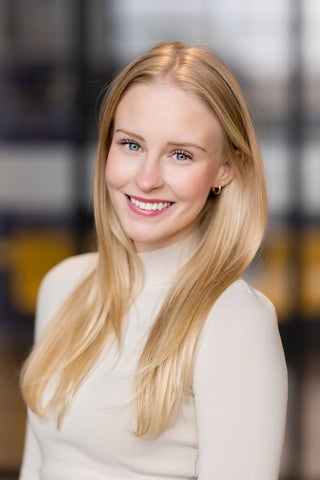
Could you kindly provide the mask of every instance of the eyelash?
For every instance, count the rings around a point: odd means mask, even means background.
[[[126,138],[122,139],[118,140],[120,141],[115,142],[120,145],[134,145],[140,148],[140,146],[135,140],[129,139],[124,139]],[[136,150],[130,150],[133,151],[138,151]]]
[[[183,156],[187,157],[187,159],[191,160],[193,157],[191,153],[187,151],[179,149],[178,150],[174,150],[172,153],[173,157],[175,155],[185,155]],[[179,160],[178,158],[177,160]]]

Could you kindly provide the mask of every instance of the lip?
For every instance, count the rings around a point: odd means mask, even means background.
[[[147,217],[153,217],[165,214],[170,208],[175,203],[165,200],[161,199],[157,199],[145,198],[132,195],[125,194],[128,206],[132,212],[140,216]],[[147,203],[155,203],[164,204],[168,203],[171,204],[160,210],[156,209],[157,210],[149,210],[143,209],[131,202],[131,197],[140,202]]]
[[[163,199],[149,198],[145,198],[134,195],[125,194],[128,199],[133,198],[139,201],[139,202],[150,203],[175,203],[169,200]]]

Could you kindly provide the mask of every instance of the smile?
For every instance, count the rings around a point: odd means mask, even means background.
[[[142,210],[151,211],[161,211],[168,207],[173,203],[171,202],[146,202],[140,201],[133,197],[129,196],[130,202],[137,207]]]

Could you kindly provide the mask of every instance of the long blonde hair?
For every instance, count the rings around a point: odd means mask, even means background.
[[[59,423],[63,417],[72,397],[96,360],[107,340],[117,340],[121,349],[121,329],[123,318],[138,294],[142,283],[142,272],[140,262],[130,239],[126,236],[112,207],[105,181],[105,167],[113,131],[113,123],[117,107],[125,92],[137,83],[149,83],[162,79],[168,79],[181,89],[194,95],[211,108],[222,128],[224,135],[224,151],[236,171],[235,177],[218,198],[209,197],[202,213],[200,244],[192,257],[178,274],[155,320],[138,364],[134,385],[137,417],[136,435],[150,437],[158,435],[173,424],[177,417],[181,404],[189,396],[194,357],[199,334],[208,314],[219,295],[244,272],[257,252],[264,232],[267,213],[266,191],[262,164],[254,128],[240,88],[230,71],[218,57],[204,48],[175,42],[156,46],[133,61],[115,79],[105,97],[101,111],[100,132],[94,183],[94,210],[98,247],[98,267],[81,282],[59,311],[42,337],[36,344],[25,365],[22,374],[22,390],[26,403],[37,415],[44,415],[52,407],[57,408]],[[43,393],[52,375],[59,371],[57,386],[47,404],[42,405]]]

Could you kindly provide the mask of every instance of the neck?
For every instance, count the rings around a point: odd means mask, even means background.
[[[173,277],[183,265],[187,262],[194,252],[197,246],[199,239],[198,233],[193,233],[193,234],[180,241],[159,249],[145,252],[137,252],[140,258],[143,266],[145,279],[146,282],[151,282],[155,284],[165,284],[172,280]]]

